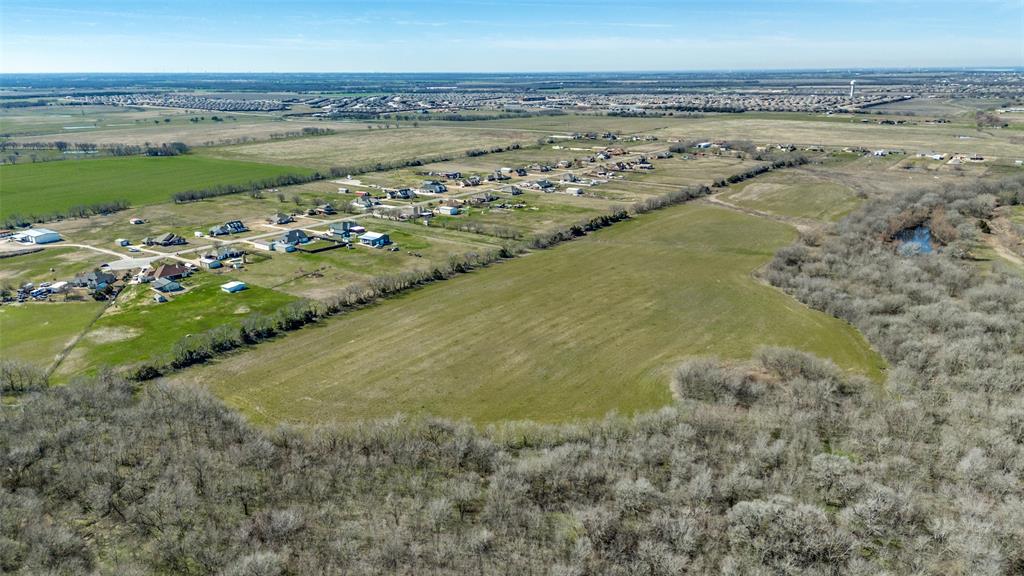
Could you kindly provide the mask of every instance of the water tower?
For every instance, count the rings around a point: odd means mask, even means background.
[[[852,99],[854,96],[856,81],[857,80],[851,80],[850,83],[850,90],[849,97]]]

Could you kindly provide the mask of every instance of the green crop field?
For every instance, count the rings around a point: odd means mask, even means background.
[[[764,175],[731,187],[720,195],[722,199],[733,204],[780,215],[831,221],[837,220],[855,208],[860,201],[852,190],[842,185],[817,178],[808,174],[793,170],[788,170]]]
[[[238,324],[250,312],[271,313],[296,298],[275,291],[253,286],[247,290],[233,294],[224,293],[218,286],[235,278],[220,274],[202,273],[181,282],[190,289],[186,292],[170,295],[171,301],[158,304],[152,298],[157,293],[147,285],[131,285],[90,329],[59,368],[58,376],[66,377],[93,372],[102,366],[123,366],[166,354],[180,338],[226,324]]]
[[[877,376],[884,365],[858,332],[847,324],[806,307],[751,277],[751,273],[770,259],[775,250],[791,242],[796,234],[789,226],[707,205],[687,205],[649,214],[573,242],[425,288],[176,376],[175,380],[207,383],[215,392],[259,421],[326,421],[424,412],[482,422],[529,418],[545,422],[602,416],[613,409],[627,414],[669,403],[669,372],[684,358],[700,354],[743,359],[764,344],[801,348],[832,359],[845,369]]]
[[[304,174],[310,170],[286,165],[272,165],[187,155],[175,157],[133,157],[52,162],[0,166],[0,219],[15,215],[44,215],[64,211],[74,206],[121,200],[126,200],[133,205],[169,202],[172,193],[224,184],[242,184],[291,173]]]
[[[69,302],[67,303],[39,303],[11,304],[0,307],[0,355],[4,359],[23,361],[47,367],[53,363],[56,356],[100,313],[103,304],[95,302]]]

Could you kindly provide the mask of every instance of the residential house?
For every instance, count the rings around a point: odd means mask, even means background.
[[[239,220],[232,220],[234,221],[229,221],[222,225],[211,227],[209,231],[209,235],[214,236],[227,235],[248,232],[248,228]]]
[[[163,279],[174,280],[179,280],[188,276],[191,274],[191,270],[186,266],[179,264],[165,264],[158,267],[152,275],[155,280]]]
[[[434,180],[428,180],[423,182],[420,188],[423,192],[428,193],[435,194],[439,194],[447,192],[447,187],[442,183],[438,181]]]
[[[439,206],[436,210],[439,214],[451,216],[458,215],[459,213],[459,208],[455,206]]]
[[[276,213],[267,219],[268,223],[277,225],[281,225],[289,223],[294,222],[293,216],[283,213]]]
[[[164,246],[183,245],[187,243],[186,239],[173,233],[167,233],[158,237],[148,237],[143,239],[143,244],[149,246],[155,245]]]
[[[517,186],[513,185],[502,186],[501,191],[508,193],[513,196],[521,195],[523,193],[522,189]]]
[[[310,241],[310,239],[304,231],[296,229],[297,230],[289,230],[280,236],[277,240],[278,243],[285,245],[289,245],[293,246],[306,243]]]
[[[546,179],[536,181],[535,186],[541,190],[545,192],[549,192],[553,191],[555,187],[553,183]]]
[[[94,270],[94,271],[79,275],[73,278],[70,282],[72,286],[87,288],[91,290],[101,290],[117,281],[117,277],[110,273],[100,270]]]
[[[174,280],[166,278],[158,278],[152,282],[151,286],[158,291],[166,293],[169,292],[173,292],[182,290],[181,284]]]
[[[350,203],[355,208],[362,210],[369,210],[374,206],[374,202],[371,197],[367,196],[363,196],[357,198]]]

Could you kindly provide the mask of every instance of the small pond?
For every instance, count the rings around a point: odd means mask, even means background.
[[[896,240],[900,242],[899,250],[901,254],[909,255],[912,254],[930,254],[934,250],[930,228],[926,225],[922,225],[917,227],[903,230],[897,234]]]

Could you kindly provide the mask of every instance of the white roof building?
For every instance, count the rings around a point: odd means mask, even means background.
[[[32,228],[14,235],[15,240],[22,243],[43,244],[57,242],[63,238],[55,231],[44,228]]]

